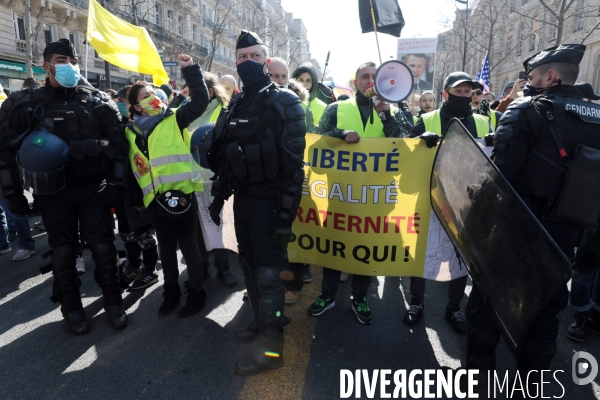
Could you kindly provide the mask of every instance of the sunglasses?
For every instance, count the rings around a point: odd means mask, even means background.
[[[477,95],[481,95],[483,92],[480,90],[476,90],[472,92],[474,93],[473,94]]]

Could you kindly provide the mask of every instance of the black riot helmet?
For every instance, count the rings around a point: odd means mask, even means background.
[[[194,130],[191,140],[191,150],[194,160],[203,168],[209,169],[207,154],[212,147],[214,123],[208,123],[200,126]]]
[[[64,188],[65,184],[65,169],[70,156],[70,148],[68,144],[58,137],[48,132],[42,131],[34,131],[25,138],[17,155],[17,160],[23,188],[39,195],[50,194],[58,192]]]
[[[213,175],[210,169],[208,159],[208,153],[212,146],[213,141],[214,123],[208,123],[200,126],[194,130],[190,143],[192,158],[191,163],[192,177],[192,181],[202,183],[209,183]]]

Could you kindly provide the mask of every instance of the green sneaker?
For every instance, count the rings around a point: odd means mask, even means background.
[[[372,323],[372,314],[370,310],[366,296],[364,296],[362,300],[359,301],[353,300],[352,304],[352,308],[356,315],[359,322],[363,324],[367,325]]]
[[[321,292],[313,304],[310,305],[308,309],[308,314],[314,316],[318,316],[322,314],[326,311],[334,307],[335,305],[335,300],[331,298],[325,299]]]

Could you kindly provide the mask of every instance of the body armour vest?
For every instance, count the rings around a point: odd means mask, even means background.
[[[235,106],[229,108],[224,131],[227,139],[226,152],[228,168],[240,187],[275,179],[279,171],[279,156],[277,132],[282,132],[284,128],[283,122],[276,107],[268,101],[269,93],[263,93],[259,101],[254,101],[249,113],[258,117],[234,118],[228,113],[235,111]]]
[[[191,138],[187,129],[181,131],[177,122],[175,112],[162,120],[147,138],[147,157],[141,149],[137,146],[136,141],[137,134],[129,127],[126,128],[126,134],[129,145],[129,161],[135,177],[143,193],[144,206],[148,207],[158,193],[167,193],[170,190],[178,190],[186,194],[203,191],[203,184],[192,181],[192,157],[190,151],[190,142]]]
[[[600,127],[600,106],[580,99],[553,95],[548,95],[534,98],[532,106],[520,111],[528,113],[538,113],[539,117],[547,120],[547,124],[553,123],[564,144],[568,157],[572,158],[578,144],[583,145],[600,150],[600,135],[598,131]],[[558,147],[548,127],[544,126],[535,131],[530,132],[530,152],[514,184],[515,189],[521,194],[537,197],[549,197],[551,201],[559,193],[566,175],[548,161],[552,161],[560,165],[561,158]]]
[[[49,101],[45,87],[35,88],[31,93],[31,100],[36,128],[52,133],[65,141],[70,146],[71,156],[66,169],[66,174],[77,177],[92,175],[104,174],[110,171],[115,156],[115,152],[112,146],[101,130],[101,125],[94,113],[94,108],[109,100],[104,95],[95,89],[84,86],[78,86],[73,100],[68,103],[53,101]]]

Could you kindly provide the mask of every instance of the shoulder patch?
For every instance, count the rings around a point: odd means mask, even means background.
[[[570,114],[578,116],[582,120],[589,123],[600,124],[600,106],[596,105],[595,103],[573,98],[565,98],[564,106],[564,110],[570,113]]]

